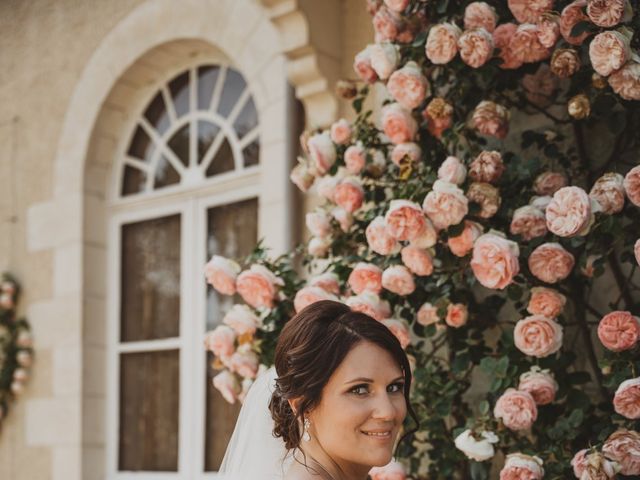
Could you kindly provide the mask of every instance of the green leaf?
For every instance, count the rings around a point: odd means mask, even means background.
[[[488,414],[490,406],[488,401],[484,400],[479,404],[479,412],[483,415],[484,415]]]

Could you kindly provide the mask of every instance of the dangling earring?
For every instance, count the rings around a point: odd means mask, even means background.
[[[311,440],[311,437],[309,433],[310,421],[307,417],[305,417],[303,427],[303,437],[302,435],[303,440],[307,442]]]

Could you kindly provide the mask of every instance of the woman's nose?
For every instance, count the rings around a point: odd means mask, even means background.
[[[373,409],[372,417],[377,419],[386,420],[393,420],[396,415],[396,409],[389,395],[385,392],[377,396],[375,400],[374,411]]]

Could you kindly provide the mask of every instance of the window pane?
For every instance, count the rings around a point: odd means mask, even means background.
[[[253,100],[249,98],[236,119],[234,123],[234,127],[239,139],[240,139],[258,125],[258,118],[256,109]]]
[[[198,110],[209,110],[210,105],[215,84],[219,76],[220,68],[217,66],[206,66],[198,68]]]
[[[189,71],[187,71],[173,79],[169,84],[169,88],[174,102],[176,114],[178,118],[189,112]]]
[[[165,132],[171,124],[161,92],[159,92],[150,103],[145,112],[144,115],[151,125],[161,134]]]
[[[128,150],[128,154],[131,156],[146,162],[150,160],[154,149],[154,145],[147,133],[143,129],[141,126],[137,126],[137,127]]]
[[[251,199],[242,202],[210,208],[207,213],[207,237],[206,242],[208,259],[215,253],[230,258],[241,258],[251,253],[257,240],[258,199]],[[218,471],[228,442],[232,433],[240,406],[228,404],[213,386],[211,379],[217,372],[209,366],[213,358],[209,353],[207,370],[206,405],[205,471]],[[219,295],[208,285],[207,296],[207,315],[206,326],[208,331],[221,322],[222,312],[228,311],[232,304],[241,302],[239,296],[231,297]]]
[[[166,217],[129,224],[122,226],[121,300],[121,341],[134,341],[175,337],[179,335],[180,289],[180,214]]]
[[[119,471],[177,471],[178,463],[179,417],[179,351],[166,351],[122,354],[120,358],[120,390]]]
[[[197,125],[198,133],[198,164],[200,164],[207,151],[217,136],[221,129],[216,125],[210,122],[204,121],[198,121]]]
[[[174,168],[164,155],[161,155],[157,164],[155,173],[154,184],[154,188],[162,188],[167,186],[174,185],[180,183],[180,175]]]
[[[169,141],[168,144],[171,149],[185,166],[189,167],[189,147],[190,127],[190,123],[187,123],[174,134]]]
[[[235,166],[233,152],[227,138],[223,143],[218,150],[206,171],[206,177],[211,177],[223,173],[234,170]]]
[[[259,145],[259,141],[255,140],[246,147],[244,148],[243,152],[244,162],[244,166],[247,167],[259,164],[259,152],[260,150]]]
[[[144,191],[145,187],[146,177],[146,173],[136,168],[126,165],[124,171],[124,179],[123,181],[121,195],[125,196],[133,194]]]
[[[246,86],[246,82],[240,73],[230,68],[227,71],[225,81],[221,95],[218,110],[221,116],[226,117],[229,115]]]

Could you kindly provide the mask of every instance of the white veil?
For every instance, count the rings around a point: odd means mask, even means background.
[[[270,399],[275,387],[276,370],[272,367],[259,376],[249,390],[242,407],[233,433],[225,454],[220,470],[220,477],[224,480],[282,480],[290,462],[284,443],[280,438],[275,438],[272,433],[274,425],[268,406]]]

